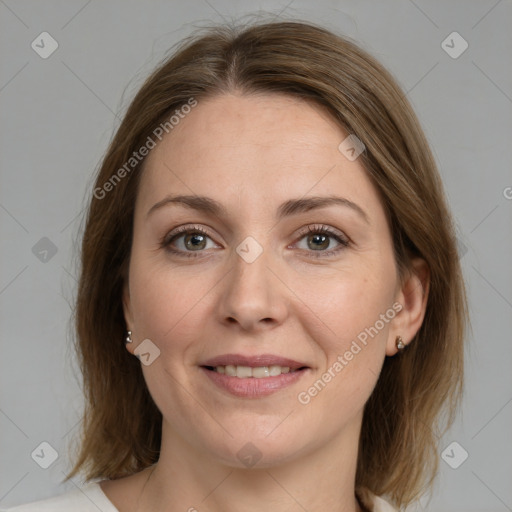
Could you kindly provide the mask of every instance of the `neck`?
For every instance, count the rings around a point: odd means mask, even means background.
[[[263,468],[241,468],[223,464],[215,457],[190,445],[175,433],[169,424],[163,421],[162,442],[159,461],[152,470],[140,496],[138,510],[157,510],[163,512],[185,511],[192,512],[233,512],[241,510],[254,512],[269,508],[274,512],[287,511],[316,512],[328,510],[338,512],[361,512],[354,493],[357,453],[360,424],[360,418],[353,425],[349,425],[328,442],[319,447],[312,447],[301,455],[292,457],[286,462]]]

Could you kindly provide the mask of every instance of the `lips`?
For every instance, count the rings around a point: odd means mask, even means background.
[[[273,394],[294,384],[304,377],[312,369],[304,363],[284,357],[268,354],[253,356],[246,356],[238,354],[226,354],[209,359],[200,365],[203,374],[219,388],[223,391],[240,398],[259,398]]]
[[[291,372],[303,368],[308,368],[308,364],[280,356],[269,354],[264,354],[253,356],[247,356],[239,354],[225,354],[209,359],[201,364],[200,366],[213,369],[220,366],[243,366],[252,368],[273,366],[288,367]]]

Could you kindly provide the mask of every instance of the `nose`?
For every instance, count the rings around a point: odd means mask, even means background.
[[[265,252],[250,264],[234,252],[233,257],[233,264],[231,269],[222,281],[221,297],[219,299],[217,308],[220,322],[226,325],[236,326],[243,331],[259,331],[273,328],[283,323],[288,314],[286,287],[278,276],[278,272],[271,268],[270,261]]]

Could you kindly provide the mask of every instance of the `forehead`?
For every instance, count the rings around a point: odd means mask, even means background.
[[[164,193],[180,193],[215,196],[219,200],[262,209],[269,206],[274,200],[279,202],[308,195],[342,194],[349,199],[354,199],[379,206],[376,192],[360,160],[350,161],[337,148],[348,135],[323,109],[297,98],[277,94],[255,95],[242,95],[226,94],[198,101],[198,105],[178,123],[148,155],[139,193],[138,203],[147,203],[161,199]]]

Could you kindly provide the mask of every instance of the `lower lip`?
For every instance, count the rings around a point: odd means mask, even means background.
[[[279,391],[297,382],[305,374],[309,369],[299,370],[275,376],[260,378],[248,377],[250,378],[240,378],[219,373],[215,371],[200,367],[201,370],[219,387],[237,397],[250,398],[257,398],[269,395]]]

